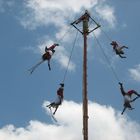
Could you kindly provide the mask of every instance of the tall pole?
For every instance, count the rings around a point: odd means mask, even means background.
[[[87,89],[87,43],[88,27],[88,19],[89,17],[88,16],[84,18],[83,23],[83,37],[84,41],[83,56],[83,138],[84,140],[88,140],[88,104]]]
[[[83,89],[82,93],[83,97],[82,95],[83,99],[83,140],[88,140],[88,103],[87,88],[87,35],[95,30],[101,26],[96,22],[96,21],[91,18],[87,10],[86,10],[84,15],[83,15],[78,19],[72,23],[70,24],[72,25],[81,33],[82,33],[84,41],[83,56],[83,87],[82,91]],[[98,26],[96,27],[90,31],[89,32],[89,27],[88,22],[89,24],[89,19],[90,19]],[[80,30],[76,25],[80,23],[81,21],[83,25],[83,31]]]

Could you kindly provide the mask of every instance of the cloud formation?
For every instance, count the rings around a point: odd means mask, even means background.
[[[113,26],[114,27],[116,23],[116,18],[114,12],[115,12],[113,7],[107,4],[106,5],[106,0],[81,0],[80,2],[77,0],[66,1],[64,0],[26,0],[24,4],[25,10],[23,16],[21,20],[21,24],[26,28],[30,28],[34,29],[38,27],[39,26],[47,26],[50,24],[52,24],[57,27],[62,28],[66,24],[68,20],[72,20],[75,15],[75,14],[79,13],[80,15],[82,10],[83,12],[83,9],[89,9],[91,14],[93,13],[98,13],[94,15],[95,16],[97,17],[97,15],[98,14],[103,20],[109,24],[109,26]]]
[[[128,70],[132,79],[136,81],[140,81],[140,64],[139,64],[134,67],[136,68],[132,68]]]
[[[46,27],[47,34],[53,34],[53,35],[48,42],[52,41],[53,40],[61,40],[61,38],[68,29],[70,27],[68,27],[72,21],[79,17],[79,15],[83,14],[85,9],[88,9],[91,14],[91,16],[95,16],[96,18],[101,17],[102,21],[108,24],[108,26],[114,27],[116,23],[116,18],[114,13],[115,13],[114,9],[111,5],[107,4],[106,0],[81,0],[79,3],[79,0],[72,0],[68,1],[64,0],[25,0],[21,3],[23,7],[19,13],[20,13],[20,20],[18,20],[25,29],[34,30],[39,28],[40,27],[45,27],[44,30]],[[58,54],[56,55],[55,60],[60,64],[62,68],[66,68],[68,60],[69,55],[69,51],[66,47],[62,47],[62,49],[58,49]],[[11,1],[10,0],[4,1],[5,0],[0,0],[0,6],[1,12],[5,11],[11,7],[15,6],[16,8],[16,2],[15,0]],[[72,41],[73,35],[74,34],[69,32],[63,41],[66,42],[67,40],[67,44],[71,43]],[[33,50],[33,52],[37,52],[40,47],[40,43],[36,48],[28,47],[28,50]],[[73,61],[70,64],[69,70],[74,70],[76,65]],[[99,30],[96,32],[100,34]],[[51,30],[50,28],[51,25]]]
[[[98,19],[100,18],[102,22],[106,24],[106,27],[115,27],[116,23],[115,11],[113,7],[111,5],[107,4],[106,0],[81,0],[79,3],[79,0],[72,0],[68,1],[64,0],[27,0],[25,1],[24,2],[24,6],[20,20],[21,25],[25,28],[30,30],[34,30],[39,28],[40,27],[45,27],[48,32],[47,34],[51,34],[50,33],[54,35],[53,37],[49,38],[48,42],[50,42],[54,40],[60,41],[62,36],[67,32],[67,37],[66,35],[62,42],[67,42],[67,44],[71,44],[74,33],[66,31],[69,29],[70,23],[80,16],[79,15],[83,14],[85,9],[88,9],[91,15],[91,17],[93,16]],[[67,66],[68,59],[70,50],[65,47],[61,47],[63,48],[59,49],[54,58],[61,66],[62,68],[66,68]],[[75,70],[76,65],[75,62],[71,62],[69,68],[69,70]],[[100,35],[100,31],[98,30],[97,32],[99,36]],[[40,44],[36,47],[40,49]],[[51,30],[50,32],[50,28],[51,26]]]
[[[34,120],[30,121],[28,126],[24,128],[17,128],[13,125],[7,125],[0,129],[0,139],[3,140],[47,140],[57,140],[58,138],[62,140],[81,140],[82,138],[82,106],[79,102],[79,104],[72,101],[64,101],[63,104],[58,110],[56,114],[56,117],[59,123],[59,125],[40,122],[36,120],[37,121]],[[108,106],[104,106],[96,103],[90,102],[89,105],[89,140],[93,140],[91,139],[98,140],[133,140],[131,139],[139,140],[140,136],[140,125],[133,121],[129,119],[125,116],[120,116],[120,112],[116,112],[112,107]],[[45,101],[42,107],[46,107],[45,106],[48,102]]]
[[[116,20],[115,14],[113,13],[115,13],[114,8],[110,6],[105,4],[106,5],[100,5],[96,7],[96,11],[99,15],[101,18],[102,19],[108,23],[110,27],[114,28],[116,24],[117,21]]]

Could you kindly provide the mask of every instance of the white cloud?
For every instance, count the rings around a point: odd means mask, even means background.
[[[105,19],[103,20],[109,23],[108,24],[112,27],[115,27],[116,23],[116,18],[114,14],[115,10],[114,12],[114,8],[108,5],[105,4],[101,5],[103,4],[99,5],[96,7],[96,11],[99,15],[101,18],[101,19]]]
[[[54,36],[48,39],[50,40],[47,41],[51,42],[53,40],[57,40],[61,41],[62,36],[67,32],[67,36],[65,34],[63,41],[63,43],[67,41],[67,44],[71,44],[74,33],[70,32],[68,32],[67,31],[69,27],[68,26],[71,22],[77,18],[76,16],[80,15],[84,13],[83,9],[87,9],[91,12],[91,17],[93,12],[95,14],[93,16],[97,17],[97,13],[102,17],[103,21],[108,23],[108,26],[110,26],[114,27],[115,25],[116,19],[114,13],[114,9],[110,6],[106,4],[106,0],[81,0],[79,3],[79,0],[69,0],[71,1],[63,0],[28,0],[24,1],[24,9],[22,17],[20,21],[23,26],[28,29],[35,29],[39,27],[46,27],[46,31],[48,30],[47,34],[51,34],[49,33],[53,31]],[[67,49],[63,47],[60,48],[62,49],[58,49],[57,53],[55,53],[54,58],[63,68],[67,67],[67,65],[69,54]],[[69,70],[74,70],[76,65],[72,62],[71,61],[69,68]],[[98,29],[97,33],[100,34],[100,32]],[[52,28],[50,32],[50,24]],[[38,46],[41,48],[43,47]],[[57,30],[54,29],[56,28]]]
[[[58,138],[62,140],[81,140],[82,138],[82,105],[74,102],[72,101],[64,101],[62,105],[58,110],[56,114],[56,117],[59,123],[59,125],[40,122],[36,120],[32,120],[27,127],[16,128],[14,125],[7,125],[0,129],[0,139],[3,140],[54,140],[58,140]],[[125,116],[120,116],[120,112],[116,112],[112,107],[100,105],[96,103],[90,102],[89,105],[89,140],[93,140],[91,139],[98,140],[134,140],[139,140],[140,138],[140,124],[129,119]],[[47,102],[44,102],[43,106],[44,108]]]
[[[139,64],[134,67],[136,68],[132,68],[128,70],[132,79],[138,81],[140,81],[140,64]]]
[[[67,65],[68,67],[68,69],[71,70],[75,70],[76,65],[71,61],[70,60],[69,67],[68,64],[70,56],[70,52],[69,55],[65,48],[61,46],[62,47],[60,47],[56,50],[57,52],[55,56],[54,54],[54,59],[59,62],[59,65],[60,63],[63,68],[67,68]]]
[[[111,6],[107,5],[105,0],[81,0],[79,3],[79,0],[72,0],[68,1],[64,0],[29,0],[25,1],[25,10],[23,16],[23,17],[21,20],[22,25],[27,28],[34,29],[39,26],[47,26],[50,24],[52,24],[57,27],[61,27],[61,28],[66,24],[68,20],[72,20],[75,16],[75,14],[80,13],[81,15],[81,11],[84,9],[92,9],[94,6],[94,9],[95,11],[90,10],[91,14],[97,12],[101,18],[106,21],[112,26],[114,26],[116,21],[115,15],[114,14],[114,10]]]

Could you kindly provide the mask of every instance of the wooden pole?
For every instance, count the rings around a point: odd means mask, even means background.
[[[81,33],[82,33],[84,41],[83,56],[83,87],[82,91],[83,99],[83,140],[88,140],[88,103],[87,88],[87,35],[95,30],[101,26],[92,18],[90,16],[87,10],[86,9],[84,16],[83,14],[80,18],[70,24],[74,27]],[[89,31],[89,27],[88,22],[89,24],[89,19],[90,19],[98,26],[93,29]],[[82,31],[77,27],[77,23],[78,25],[81,21],[83,24],[83,31]]]
[[[83,37],[84,41],[83,56],[83,140],[88,140],[88,104],[87,89],[87,43],[88,27],[88,17],[85,17],[83,21]]]

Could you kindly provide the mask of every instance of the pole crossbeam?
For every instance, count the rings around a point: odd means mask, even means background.
[[[82,91],[83,99],[83,140],[88,140],[88,103],[87,88],[87,36],[92,32],[100,27],[100,25],[92,18],[90,16],[89,12],[86,10],[84,14],[79,18],[70,24],[75,28],[81,33],[82,33],[84,41],[83,56],[83,87]],[[98,26],[93,29],[89,31],[89,21],[90,19]],[[77,26],[77,24],[81,23],[82,21],[83,26],[83,30],[81,31]]]
[[[94,20],[90,15],[89,12],[86,10],[85,13],[79,18],[78,19],[71,23],[72,26],[78,30],[81,34],[84,34],[84,31],[82,31],[77,26],[81,22],[83,22],[85,19],[88,20],[87,24],[89,22],[89,20],[93,21],[95,24],[97,26],[94,28],[90,30],[88,29],[88,31],[87,31],[87,36],[89,34],[95,30],[102,26]],[[88,28],[88,27],[87,27]]]

